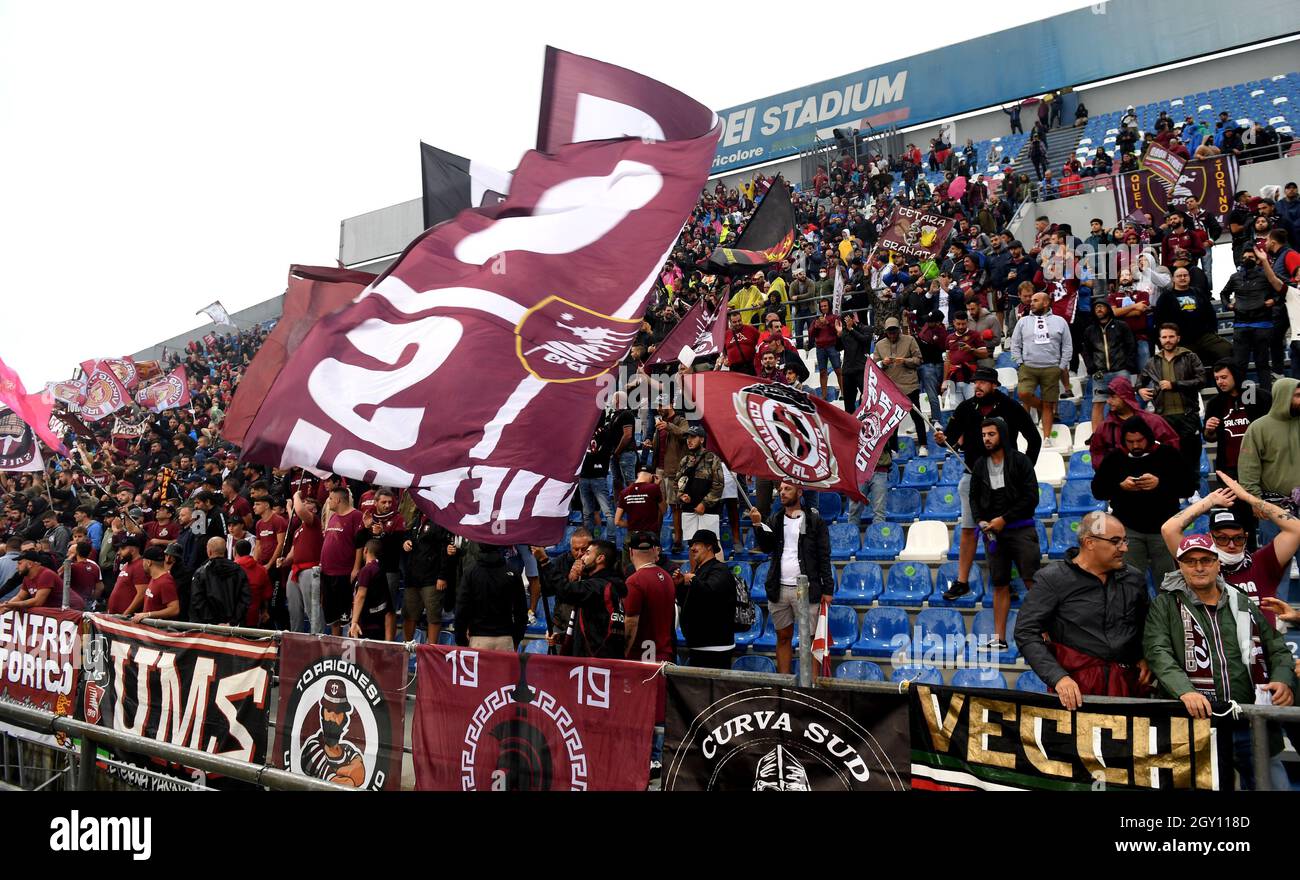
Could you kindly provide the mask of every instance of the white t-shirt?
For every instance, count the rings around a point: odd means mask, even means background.
[[[783,516],[784,538],[783,554],[781,559],[780,584],[787,586],[795,586],[800,573],[798,551],[800,531],[803,515],[802,511],[798,517]]]

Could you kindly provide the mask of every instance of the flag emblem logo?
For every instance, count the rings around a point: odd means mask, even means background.
[[[560,297],[549,296],[527,311],[515,329],[517,355],[524,368],[535,378],[548,383],[566,383],[592,380],[609,371],[626,353],[640,327],[640,321],[619,319],[584,308]]]
[[[806,394],[784,385],[771,383],[746,386],[733,396],[737,418],[766,457],[770,468],[805,486],[827,487],[839,481],[838,465],[832,452],[829,431]]]

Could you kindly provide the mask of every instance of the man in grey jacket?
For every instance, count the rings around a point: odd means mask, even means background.
[[[1043,437],[1050,437],[1054,421],[1055,404],[1059,400],[1062,376],[1067,375],[1072,353],[1072,344],[1069,324],[1061,317],[1052,313],[1050,296],[1045,292],[1033,294],[1030,303],[1030,314],[1016,323],[1011,339],[1011,354],[1018,367],[1018,397],[1027,411],[1040,413]]]

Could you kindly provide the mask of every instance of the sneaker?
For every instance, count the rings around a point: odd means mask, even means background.
[[[928,457],[928,447],[923,445],[918,447],[917,452],[917,457]]]
[[[650,761],[650,779],[655,780],[660,778],[662,774],[662,761]]]
[[[1003,652],[1007,651],[1009,647],[1007,641],[995,638],[990,640],[984,647],[984,650],[992,652]]]
[[[942,594],[944,599],[948,601],[952,601],[970,593],[970,588],[968,582],[953,580],[948,590]]]

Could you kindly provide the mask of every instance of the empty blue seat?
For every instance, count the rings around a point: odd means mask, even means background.
[[[766,583],[770,565],[770,561],[763,561],[754,567],[753,574],[750,581],[751,585],[750,595],[755,601],[766,602]]]
[[[883,522],[870,524],[862,541],[858,556],[866,559],[885,560],[895,560],[904,548],[904,530],[896,523]]]
[[[751,644],[753,650],[770,652],[775,651],[776,645],[776,634],[773,621],[770,616],[764,614],[765,622],[761,633]]]
[[[530,624],[526,627],[526,632],[531,635],[538,635],[546,633],[546,623],[547,617],[546,610],[539,604],[536,613],[536,619],[534,623]],[[546,608],[551,609],[551,618],[553,619],[554,612],[553,597],[543,597],[541,601],[546,603]]]
[[[756,609],[755,619],[754,623],[748,631],[734,634],[734,640],[738,648],[744,649],[752,645],[758,637],[762,634],[764,626],[764,614],[761,609]]]
[[[1035,510],[1035,517],[1039,519],[1049,518],[1057,514],[1057,510],[1056,495],[1053,487],[1047,483],[1039,482],[1039,499],[1038,504]]]
[[[966,626],[961,612],[953,608],[926,608],[917,614],[914,630],[916,638],[912,646],[913,657],[921,658],[928,662],[941,658],[944,665],[952,664],[965,655]]]
[[[918,562],[899,562],[891,567],[886,578],[885,588],[879,599],[881,605],[921,605],[931,594],[933,587],[928,566]]]
[[[886,499],[886,520],[893,522],[908,523],[919,520],[921,511],[921,495],[917,489],[909,488],[898,488],[888,493]]]
[[[731,669],[738,671],[766,673],[773,673],[777,672],[775,661],[770,657],[759,655],[749,654],[734,658]]]
[[[1094,498],[1091,491],[1091,476],[1087,479],[1067,479],[1062,488],[1061,499],[1059,509],[1061,515],[1081,515],[1092,511],[1105,509],[1105,503]]]
[[[978,604],[985,591],[982,570],[979,566],[972,566],[968,578],[970,592],[954,601],[945,600],[942,595],[956,578],[958,573],[958,563],[950,561],[941,565],[935,578],[935,588],[929,599],[930,606],[949,607],[973,607]]]
[[[996,669],[991,667],[959,668],[954,674],[952,681],[952,687],[971,688],[998,688],[1005,689],[1007,685],[1006,680],[1002,673]]]
[[[871,661],[863,660],[848,660],[838,664],[835,668],[833,678],[866,681],[884,682],[885,678],[884,674],[879,665]]]
[[[836,655],[845,655],[858,637],[858,617],[855,608],[842,605],[832,605],[829,610],[828,627],[831,640],[831,654]]]
[[[892,455],[894,462],[901,464],[909,461],[916,457],[917,444],[915,438],[907,436],[899,436],[897,439],[898,451]]]
[[[842,570],[838,587],[834,597],[834,602],[849,605],[871,605],[883,590],[883,578],[880,566],[875,562],[855,561],[847,564]]]
[[[546,654],[548,651],[548,645],[546,639],[530,639],[525,641],[523,648],[523,653],[534,654]]]
[[[1001,663],[1014,663],[1019,655],[1014,635],[1017,613],[1014,609],[1009,614],[1006,626],[1007,631],[1005,637],[1008,644],[1007,650],[999,652],[994,656],[990,656],[990,652],[985,646],[995,636],[994,625],[994,612],[990,609],[983,609],[976,614],[970,632],[975,638],[975,656],[970,656],[970,660],[982,663],[994,662]]]
[[[456,645],[455,637],[454,633],[444,629],[439,632],[436,642],[437,645],[454,646]]]
[[[1009,352],[1005,351],[999,353],[995,361],[995,368],[1001,369],[1002,368],[1016,369],[1016,364]]]
[[[1048,693],[1048,687],[1032,669],[1024,672],[1016,679],[1015,690],[1019,691],[1044,694]]]
[[[947,522],[956,522],[960,517],[960,499],[957,494],[955,486],[936,486],[927,493],[923,519]]]
[[[928,666],[905,665],[907,666],[895,666],[891,673],[890,682],[909,682],[942,686],[944,682],[942,674],[936,667]]]
[[[870,608],[862,621],[860,637],[852,644],[850,651],[853,656],[889,657],[910,639],[908,614],[900,608],[882,607]]]
[[[960,541],[961,535],[963,530],[960,528],[954,528],[948,555],[949,560],[955,560],[959,559]],[[977,560],[983,560],[986,555],[986,551],[985,544],[982,538],[978,538],[978,532],[977,534],[976,549],[974,558]]]
[[[1085,450],[1072,454],[1067,471],[1067,479],[1086,479],[1090,481],[1096,475],[1092,463],[1091,453]]]
[[[831,557],[835,559],[849,559],[858,553],[861,540],[857,525],[850,523],[833,523],[829,527]]]
[[[843,512],[843,506],[841,496],[836,492],[818,492],[818,510],[822,518],[828,522],[840,519]]]
[[[937,484],[938,480],[938,470],[931,458],[914,458],[904,465],[902,477],[898,483],[899,487],[917,489],[928,488]]]
[[[1078,534],[1081,518],[1076,516],[1063,516],[1053,525],[1050,544],[1049,542],[1048,556],[1053,559],[1064,559],[1069,548],[1078,546]]]
[[[1209,519],[1207,514],[1203,514],[1195,519],[1184,531],[1184,534],[1204,534],[1209,532]]]
[[[1078,407],[1073,399],[1062,399],[1058,401],[1057,412],[1057,423],[1064,425],[1072,426],[1077,423],[1079,416]]]

